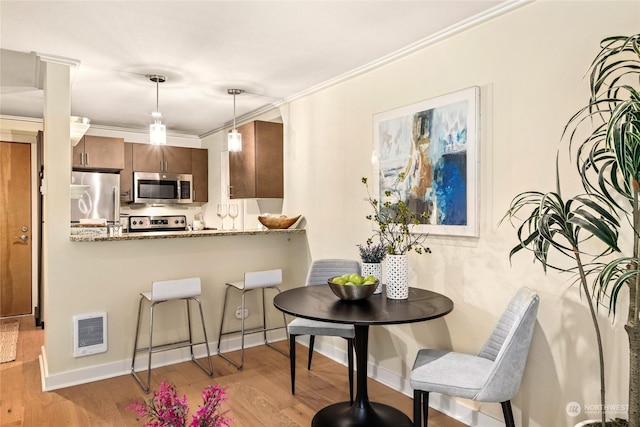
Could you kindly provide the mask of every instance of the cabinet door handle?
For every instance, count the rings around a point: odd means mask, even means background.
[[[89,166],[89,154],[87,153],[85,153],[85,164],[83,165],[88,166]]]
[[[164,166],[164,171],[167,172],[168,170],[168,163],[165,159]]]

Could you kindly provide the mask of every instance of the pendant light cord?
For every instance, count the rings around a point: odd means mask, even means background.
[[[233,129],[236,130],[236,96],[235,91],[233,97],[234,104],[234,108],[233,119],[234,119],[233,124]]]

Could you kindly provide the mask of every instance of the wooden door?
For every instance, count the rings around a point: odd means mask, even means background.
[[[238,127],[238,131],[242,136],[242,150],[239,152],[229,152],[229,175],[230,197],[232,199],[256,198],[255,151],[255,132],[254,121]]]
[[[255,165],[256,171],[256,198],[284,198],[283,151],[283,125],[279,123],[256,121],[255,137],[256,141]]]
[[[92,169],[107,170],[120,170],[124,169],[124,139],[120,138],[93,136],[87,135],[82,139],[84,140],[85,160],[85,167]]]
[[[192,157],[193,190],[193,202],[208,202],[208,149],[199,149],[195,148],[191,149]]]
[[[183,174],[192,174],[192,157],[191,148],[168,146],[163,147],[165,166],[164,172]]]
[[[86,135],[73,147],[72,162],[72,167],[77,170],[120,170],[124,169],[124,138],[105,137]]]
[[[31,144],[0,142],[0,317],[27,314],[32,312],[32,263],[31,200]]]
[[[164,165],[162,147],[148,144],[132,144],[132,156],[133,172],[162,172]]]

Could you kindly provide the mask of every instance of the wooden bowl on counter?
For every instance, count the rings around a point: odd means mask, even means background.
[[[300,217],[301,215],[293,217],[286,217],[258,216],[259,222],[263,225],[269,229],[286,229],[293,225]]]

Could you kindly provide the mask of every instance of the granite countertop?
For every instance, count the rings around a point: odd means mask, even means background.
[[[251,230],[212,230],[190,231],[142,232],[123,233],[121,237],[111,237],[104,235],[74,235],[70,236],[70,240],[76,242],[92,242],[113,241],[136,240],[162,239],[185,238],[221,237],[230,236],[263,235],[274,234],[303,234],[307,231],[304,229],[255,229]]]

